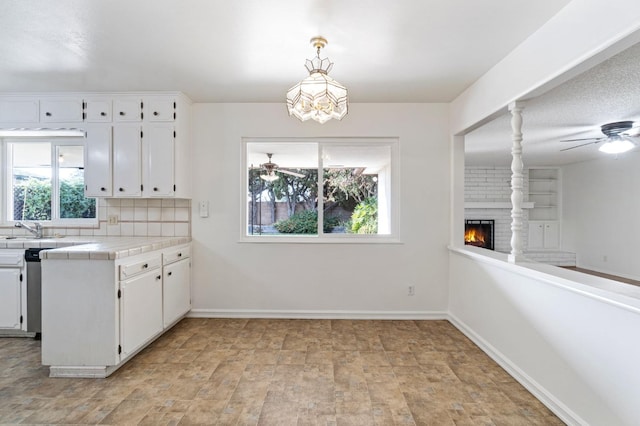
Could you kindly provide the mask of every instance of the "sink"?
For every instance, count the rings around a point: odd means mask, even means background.
[[[28,240],[33,240],[36,238],[32,236],[7,236],[2,239],[19,241]]]

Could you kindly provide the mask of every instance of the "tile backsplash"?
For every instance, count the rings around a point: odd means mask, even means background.
[[[191,235],[191,202],[187,199],[98,199],[98,227],[44,227],[44,236],[62,235],[75,236],[146,236],[187,237]],[[22,229],[11,227],[2,227],[0,234],[5,235],[27,235],[28,233]],[[111,216],[117,216],[117,224],[109,224],[107,219]]]

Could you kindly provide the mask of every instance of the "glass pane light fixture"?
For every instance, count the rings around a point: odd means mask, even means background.
[[[348,113],[348,102],[347,89],[328,75],[333,65],[328,58],[320,59],[320,50],[326,46],[328,40],[318,35],[310,40],[311,44],[318,50],[315,58],[306,60],[305,66],[309,72],[309,76],[288,90],[287,95],[287,106],[289,114],[294,116],[303,121],[311,119],[320,123],[324,123],[331,119],[341,120]]]
[[[615,135],[608,138],[604,144],[599,148],[599,151],[604,153],[611,154],[618,154],[626,152],[632,149],[636,146],[634,142],[630,137],[623,135]]]

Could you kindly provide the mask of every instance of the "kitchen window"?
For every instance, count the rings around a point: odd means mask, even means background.
[[[397,138],[338,138],[290,139],[252,138],[243,140],[244,181],[242,241],[270,242],[392,242],[398,239],[398,193]]]
[[[96,199],[84,197],[84,146],[76,141],[51,140],[5,140],[4,147],[5,185],[3,189],[5,205],[4,214],[5,222],[27,221],[32,222],[47,222],[52,225],[67,226],[97,225],[96,206]]]

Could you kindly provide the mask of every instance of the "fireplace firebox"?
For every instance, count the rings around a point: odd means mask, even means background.
[[[478,247],[494,250],[494,231],[495,221],[492,219],[467,219],[465,222],[465,236],[464,234],[465,245],[472,245]]]

